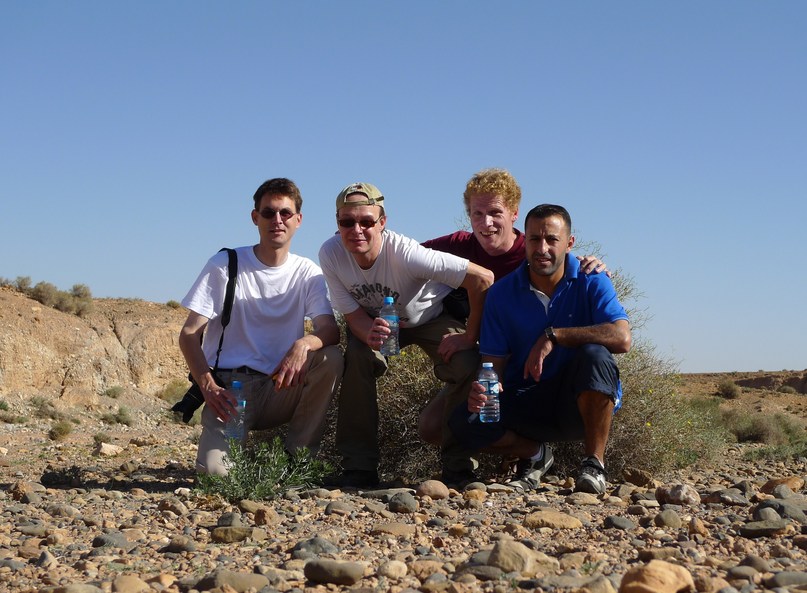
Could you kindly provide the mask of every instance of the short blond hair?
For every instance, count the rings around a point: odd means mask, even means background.
[[[507,170],[498,168],[488,168],[475,173],[467,183],[464,195],[464,201],[466,212],[470,214],[470,198],[475,195],[490,194],[500,196],[508,209],[514,212],[518,210],[521,199],[521,189],[515,179]]]

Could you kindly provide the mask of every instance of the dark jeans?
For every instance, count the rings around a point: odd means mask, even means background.
[[[513,388],[503,391],[500,397],[501,421],[497,423],[481,423],[477,417],[469,422],[471,415],[465,402],[456,407],[449,421],[450,428],[460,443],[472,450],[484,449],[502,438],[507,430],[537,442],[580,441],[585,437],[583,423],[577,405],[577,396],[584,391],[596,391],[611,399],[616,400],[619,381],[619,372],[613,356],[604,346],[589,344],[578,348],[575,357],[561,369],[557,375],[517,389]]]

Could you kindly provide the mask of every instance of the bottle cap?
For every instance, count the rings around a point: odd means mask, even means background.
[[[493,368],[493,363],[491,362],[483,362],[482,365],[483,368]]]
[[[388,297],[384,297],[384,305],[389,305],[394,303],[394,298],[390,296],[386,296]]]
[[[241,389],[242,385],[243,384],[239,381],[235,380],[236,381],[232,381],[231,387],[234,389]]]

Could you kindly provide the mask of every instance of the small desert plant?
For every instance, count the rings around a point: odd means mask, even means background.
[[[174,300],[170,300],[166,302],[166,306],[170,308],[175,309],[181,308],[181,304],[178,301]]]
[[[82,468],[76,465],[73,465],[68,468],[54,468],[48,465],[40,479],[41,483],[46,486],[77,486],[81,484],[84,472]]]
[[[3,400],[0,400],[0,411],[7,411],[9,410],[9,406],[8,403]]]
[[[783,385],[779,387],[777,391],[781,393],[788,394],[795,394],[799,392],[793,387],[789,385]]]
[[[739,398],[742,390],[738,385],[729,379],[724,379],[719,382],[717,389],[718,395],[726,399],[730,399],[731,400]]]
[[[155,393],[156,397],[171,404],[178,402],[184,395],[190,386],[190,384],[187,379],[174,378],[161,390]]]
[[[120,406],[116,412],[112,413],[112,412],[102,415],[101,419],[104,423],[111,424],[120,424],[128,426],[132,425],[134,421],[128,408]]]
[[[70,421],[64,420],[59,420],[52,425],[48,435],[51,440],[58,441],[64,440],[68,435],[72,433],[73,427]]]
[[[198,475],[199,487],[204,494],[217,494],[230,501],[235,502],[243,499],[262,500],[272,499],[287,490],[295,488],[309,488],[319,483],[330,470],[327,464],[312,457],[309,451],[301,450],[292,455],[287,454],[280,439],[276,438],[269,443],[262,442],[251,448],[242,447],[237,441],[231,439],[229,452],[225,457],[224,463],[228,470],[227,476],[204,474]]]
[[[50,419],[58,421],[67,419],[67,416],[56,408],[53,402],[43,396],[34,396],[31,401],[34,411],[34,415],[39,418],[46,419]]]
[[[8,424],[24,424],[27,422],[27,418],[23,416],[16,414],[6,410],[0,410],[0,422]]]
[[[755,442],[773,446],[779,446],[790,445],[804,439],[804,428],[799,422],[784,414],[750,414],[737,410],[731,409],[723,412],[722,421],[727,428],[735,437],[738,442]]]
[[[108,388],[104,391],[103,395],[112,399],[116,399],[122,394],[124,390],[122,386],[117,385]]]
[[[112,438],[109,434],[102,432],[99,433],[96,433],[93,437],[93,442],[97,445],[103,443],[112,443]]]

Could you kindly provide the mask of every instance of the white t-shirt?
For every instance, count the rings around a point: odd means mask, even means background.
[[[398,310],[401,327],[414,327],[432,320],[442,312],[442,300],[451,291],[462,283],[467,272],[469,260],[424,247],[414,240],[386,229],[382,234],[382,246],[378,257],[370,269],[364,270],[359,267],[351,253],[346,250],[339,235],[333,236],[323,244],[319,252],[319,260],[326,278],[334,308],[342,314],[351,313],[360,307],[373,317],[377,316],[385,296],[393,296]]]
[[[276,267],[266,266],[257,259],[252,246],[237,248],[238,272],[230,324],[226,327],[219,368],[234,368],[246,366],[268,374],[272,372],[294,342],[304,335],[304,317],[313,318],[322,315],[333,315],[321,269],[309,259],[289,253],[286,263]],[[228,275],[228,254],[220,251],[209,260],[188,293],[182,301],[183,306],[209,319],[203,342],[203,350],[210,366],[214,366],[221,330],[221,318]]]

